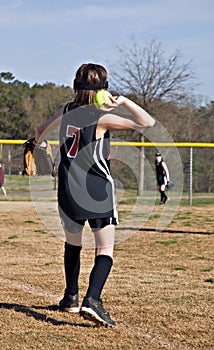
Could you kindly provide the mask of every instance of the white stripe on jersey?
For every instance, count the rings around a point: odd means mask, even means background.
[[[103,135],[101,139],[96,141],[96,143],[93,156],[94,159],[96,164],[98,167],[103,173],[109,181],[111,183],[112,187],[113,208],[113,215],[117,220],[118,222],[118,214],[116,206],[115,194],[115,190],[114,181],[110,173],[108,166],[104,157],[103,156],[103,152],[102,152],[104,140],[104,139]],[[99,144],[100,143],[99,151],[98,153],[102,162],[103,162],[104,166],[102,166],[97,157],[97,153],[96,151]]]

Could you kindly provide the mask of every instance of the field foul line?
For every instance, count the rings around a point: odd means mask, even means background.
[[[0,283],[16,289],[18,289],[33,295],[35,296],[39,296],[44,297],[48,299],[50,299],[54,301],[59,301],[60,296],[53,294],[49,292],[44,291],[42,288],[33,286],[31,285],[18,282],[7,279],[0,277]]]

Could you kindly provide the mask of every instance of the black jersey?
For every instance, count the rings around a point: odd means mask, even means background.
[[[155,161],[156,170],[156,174],[157,182],[159,186],[166,183],[166,173],[164,169],[162,164],[163,160],[162,160],[159,162]]]
[[[62,119],[59,136],[60,142],[60,160],[58,172],[59,181],[58,186],[58,200],[60,215],[64,222],[67,218],[75,220],[89,219],[111,217],[116,217],[117,214],[115,204],[114,187],[114,183],[110,173],[109,157],[110,147],[109,131],[107,131],[101,139],[96,140],[96,130],[98,121],[101,113],[92,105],[78,107],[71,103],[67,107],[68,112],[62,115]]]

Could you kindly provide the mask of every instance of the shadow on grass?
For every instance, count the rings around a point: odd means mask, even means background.
[[[44,306],[39,306],[31,305],[33,306],[28,306],[12,303],[0,303],[0,308],[6,309],[9,310],[15,310],[16,312],[20,312],[24,314],[29,317],[33,317],[36,320],[44,322],[49,323],[55,326],[68,325],[72,326],[85,327],[94,328],[97,326],[92,324],[86,323],[74,323],[65,321],[61,321],[57,320],[56,319],[51,317],[48,317],[43,313],[34,310],[60,311],[58,306],[54,305]]]
[[[129,230],[150,232],[154,232],[161,233],[159,232],[166,233],[176,233],[193,234],[201,234],[210,235],[214,234],[214,232],[198,231],[190,231],[184,230],[170,229],[158,230],[154,228],[145,228],[127,227],[117,227],[116,231],[117,230]]]

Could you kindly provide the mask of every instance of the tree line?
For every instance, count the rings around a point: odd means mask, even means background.
[[[214,142],[213,124],[214,110],[214,101],[200,103],[194,95],[194,74],[189,63],[183,63],[181,53],[177,50],[167,57],[161,45],[153,40],[144,47],[139,46],[134,40],[131,48],[117,47],[118,53],[118,64],[116,61],[110,68],[110,87],[118,93],[127,96],[151,113],[167,130],[175,142]],[[37,126],[52,115],[59,107],[72,100],[75,94],[71,87],[62,85],[58,86],[50,82],[43,84],[36,84],[32,86],[28,83],[17,80],[12,72],[0,72],[0,139],[27,139],[34,136]],[[198,191],[204,190],[212,191],[214,187],[213,180],[213,172],[212,149],[210,152],[200,151],[201,155],[194,166],[199,169],[206,169],[206,175],[195,185]],[[118,140],[139,141],[139,134],[134,131],[125,132],[113,131],[112,138]],[[188,155],[181,151],[181,155],[184,166],[188,161]],[[152,149],[147,149],[147,156],[152,157]],[[207,187],[203,185],[207,182]]]
[[[73,98],[73,92],[71,88],[67,86],[57,86],[54,84],[49,82],[42,85],[36,84],[31,87],[27,82],[22,82],[16,79],[11,72],[1,72],[0,77],[0,139],[27,139],[34,136],[36,129],[40,123],[47,119],[63,104]]]

